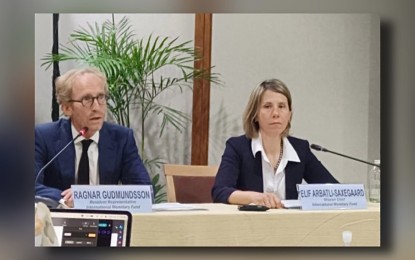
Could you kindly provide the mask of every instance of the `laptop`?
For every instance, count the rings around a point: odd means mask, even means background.
[[[52,223],[58,239],[59,246],[64,247],[128,247],[130,243],[132,216],[130,212],[126,211],[91,210],[77,209],[50,209]]]

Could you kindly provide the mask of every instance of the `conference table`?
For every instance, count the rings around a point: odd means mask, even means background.
[[[150,213],[134,213],[132,223],[131,246],[199,246],[212,246],[217,247],[236,246],[303,247],[318,246],[331,247],[344,246],[342,231],[352,231],[352,237],[351,246],[380,247],[380,203],[368,203],[367,209],[353,210],[329,210],[307,211],[299,209],[271,209],[263,212],[245,211],[239,211],[236,205],[213,203],[209,204],[185,204],[199,209],[192,210],[168,211],[154,211]]]

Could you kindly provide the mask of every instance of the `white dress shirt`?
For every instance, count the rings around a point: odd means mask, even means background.
[[[89,176],[89,185],[99,185],[99,180],[98,157],[98,148],[99,134],[98,130],[90,139],[94,141],[90,145],[88,150],[89,168],[90,169]],[[78,169],[80,160],[82,153],[82,140],[86,140],[82,135],[74,142],[75,148],[75,184],[77,183],[78,175]],[[73,138],[75,138],[79,133],[72,124],[71,129]]]
[[[266,155],[263,145],[262,140],[260,132],[257,138],[252,139],[251,146],[254,157],[257,152],[261,152],[262,164],[262,168],[263,182],[264,192],[268,192],[276,194],[279,199],[283,200],[286,198],[285,179],[285,168],[288,162],[289,161],[300,162],[298,155],[293,147],[287,138],[283,138],[283,153],[281,161],[276,171],[274,169]]]

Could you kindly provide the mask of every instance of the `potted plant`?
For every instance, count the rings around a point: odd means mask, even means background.
[[[189,122],[190,118],[187,114],[168,106],[158,103],[156,99],[161,93],[171,89],[179,89],[181,94],[184,88],[192,88],[193,80],[197,78],[203,78],[215,83],[219,83],[217,75],[210,73],[206,70],[198,70],[193,67],[194,61],[200,58],[195,49],[190,45],[192,41],[178,42],[178,38],[161,37],[151,35],[146,39],[137,39],[128,18],[124,16],[117,24],[112,14],[112,20],[107,20],[100,25],[96,22],[94,26],[88,24],[88,28],[81,28],[70,34],[68,45],[60,45],[59,54],[47,53],[43,58],[42,66],[49,68],[54,61],[75,61],[99,68],[107,76],[109,91],[108,109],[110,117],[119,124],[130,127],[132,116],[136,114],[141,126],[140,153],[143,161],[150,173],[154,172],[154,167],[160,168],[163,162],[162,158],[146,158],[145,143],[146,124],[148,119],[155,116],[163,118],[158,135],[162,136],[166,126],[170,125],[181,132]],[[155,203],[165,201],[166,193],[161,191],[166,186],[159,183],[159,174],[153,174],[152,181],[155,188]]]

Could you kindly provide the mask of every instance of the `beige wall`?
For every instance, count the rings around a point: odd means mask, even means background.
[[[219,163],[227,137],[242,134],[241,117],[251,91],[258,83],[268,78],[277,78],[285,82],[292,92],[293,110],[292,135],[305,139],[334,151],[370,161],[380,158],[380,70],[379,59],[380,25],[378,16],[362,14],[214,14],[213,19],[212,63],[216,66],[215,70],[221,73],[226,87],[213,87],[211,98],[211,132],[209,160],[210,165]],[[368,166],[329,153],[315,152],[316,155],[340,181],[348,183],[365,183]]]

